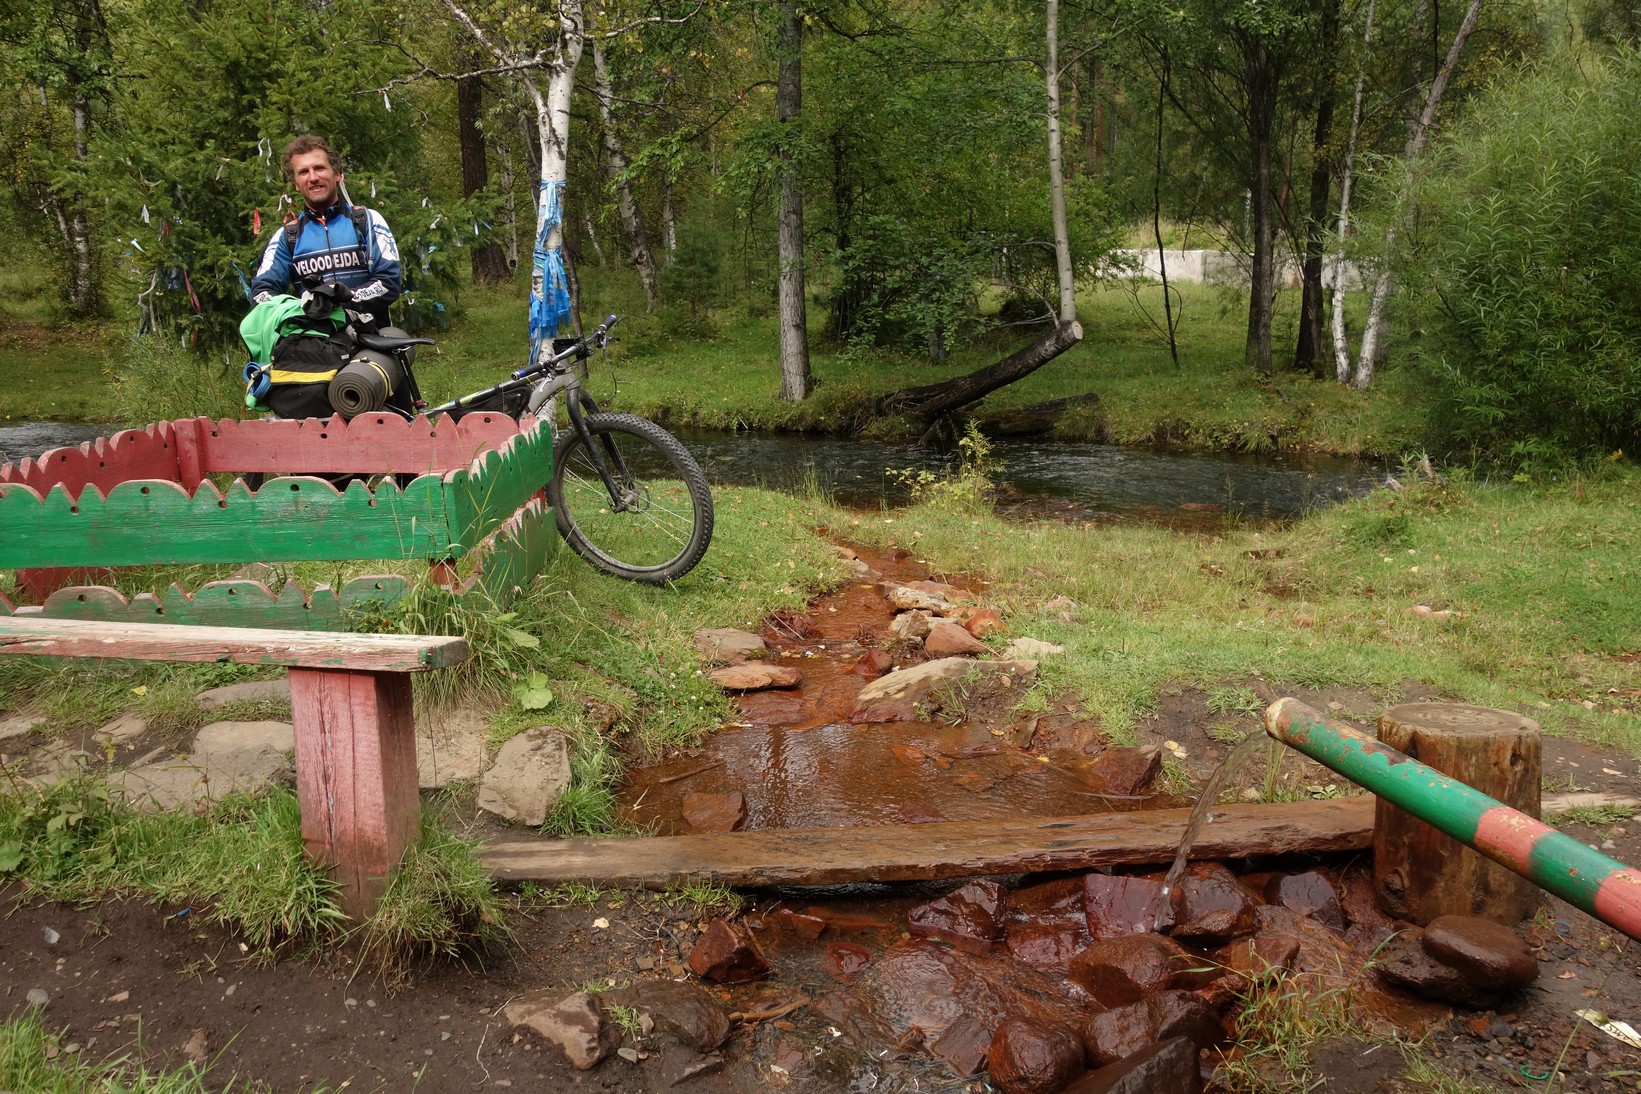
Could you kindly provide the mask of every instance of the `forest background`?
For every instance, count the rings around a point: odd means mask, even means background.
[[[61,343],[67,370],[100,356],[116,382],[165,376],[181,390],[233,392],[243,352],[233,335],[258,253],[289,208],[279,152],[293,133],[320,132],[343,154],[351,197],[381,210],[397,233],[408,283],[400,321],[451,332],[489,370],[521,353],[538,192],[563,183],[562,247],[585,312],[633,311],[627,354],[651,361],[646,411],[677,422],[841,430],[929,425],[885,396],[1010,361],[1080,318],[1082,327],[1022,374],[1060,357],[1001,401],[1073,396],[1061,434],[1248,448],[1309,446],[1390,455],[1414,449],[1528,469],[1633,452],[1641,430],[1640,127],[1632,117],[1641,11],[1621,0],[1322,0],[893,3],[732,0],[535,4],[498,0],[263,0],[249,8],[216,0],[17,0],[0,19],[1,231],[12,246],[0,332],[15,381]],[[1140,280],[1120,248],[1225,250],[1240,271],[1217,290]],[[1125,371],[1175,413],[1124,421]],[[1212,428],[1193,426],[1186,405],[1234,393]],[[717,404],[699,397],[705,360],[730,361]],[[145,395],[103,383],[138,407]],[[1219,333],[1190,338],[1199,319]]]

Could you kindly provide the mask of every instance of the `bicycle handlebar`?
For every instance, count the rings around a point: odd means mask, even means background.
[[[619,321],[618,315],[610,314],[599,326],[564,350],[552,356],[546,361],[512,372],[511,377],[516,380],[521,380],[545,370],[565,360],[578,355],[589,346],[601,348],[607,343],[609,330]]]

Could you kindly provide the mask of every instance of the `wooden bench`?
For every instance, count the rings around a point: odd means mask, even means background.
[[[289,672],[298,790],[304,848],[311,859],[326,866],[339,887],[341,908],[352,919],[368,918],[386,887],[388,876],[419,832],[420,817],[410,674],[459,664],[471,655],[464,638],[66,620],[20,615],[0,616],[0,654],[177,662],[220,662],[286,666]]]

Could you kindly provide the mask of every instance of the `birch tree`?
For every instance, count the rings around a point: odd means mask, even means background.
[[[592,42],[594,69],[594,90],[601,122],[602,143],[611,184],[615,191],[622,224],[628,240],[630,260],[638,272],[645,295],[647,311],[653,311],[658,301],[659,291],[657,268],[642,210],[634,194],[627,159],[617,126],[614,92],[602,42],[595,37]]]

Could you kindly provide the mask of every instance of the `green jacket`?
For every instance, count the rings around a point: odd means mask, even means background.
[[[281,339],[293,335],[308,334],[328,339],[345,326],[346,316],[340,307],[334,309],[327,320],[312,320],[304,314],[302,300],[295,296],[279,294],[259,304],[240,323],[240,333],[254,363],[261,366],[269,366],[274,348]],[[288,373],[274,368],[270,374],[273,383],[328,381],[334,374],[335,369],[322,375],[317,373]]]

